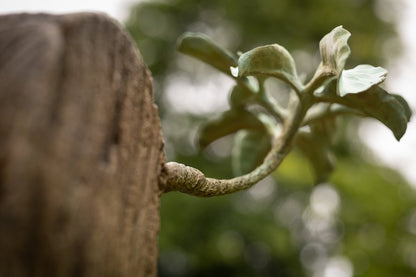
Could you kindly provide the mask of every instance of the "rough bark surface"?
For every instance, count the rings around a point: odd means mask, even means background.
[[[151,78],[134,44],[117,23],[103,15],[83,13],[58,16],[39,14],[24,14],[0,16],[0,276],[156,276],[157,236],[159,225],[159,194],[158,179],[164,159],[158,114],[153,102]]]

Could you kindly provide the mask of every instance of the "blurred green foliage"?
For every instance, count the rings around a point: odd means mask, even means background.
[[[176,39],[186,31],[201,31],[218,40],[233,52],[240,50],[246,51],[257,46],[273,43],[278,43],[291,51],[304,50],[310,53],[317,52],[319,40],[336,26],[342,25],[354,35],[349,42],[353,52],[349,62],[356,63],[383,64],[385,45],[389,41],[389,55],[397,54],[399,48],[396,42],[392,48],[390,40],[395,38],[394,23],[383,20],[380,13],[388,11],[388,1],[374,0],[344,0],[340,1],[326,0],[269,0],[249,1],[227,0],[172,0],[170,1],[144,1],[133,8],[126,23],[128,29],[135,40],[154,76],[158,79],[166,76],[178,54],[175,49]],[[375,13],[375,7],[380,10],[379,14]],[[392,15],[385,16],[390,20]]]
[[[372,156],[360,143],[354,129],[357,121],[345,119],[338,123],[344,128],[337,136],[336,154],[337,160],[335,172],[328,183],[312,187],[313,179],[310,168],[304,157],[296,151],[290,154],[274,175],[247,191],[215,198],[203,199],[177,193],[163,195],[161,201],[161,216],[159,276],[364,276],[369,277],[398,276],[416,276],[416,198],[414,192],[397,173],[377,165]],[[188,114],[173,106],[164,93],[171,83],[168,79],[180,72],[196,82],[203,78],[214,80],[220,75],[201,63],[185,59],[190,66],[181,66],[181,60],[185,58],[175,50],[176,40],[185,31],[203,32],[232,51],[246,51],[261,44],[278,43],[290,50],[303,74],[310,75],[319,62],[318,41],[335,26],[342,25],[353,34],[349,42],[352,52],[347,69],[359,63],[382,65],[401,51],[395,30],[395,16],[388,4],[400,5],[400,1],[366,0],[268,0],[248,1],[226,0],[169,0],[163,1],[143,1],[133,7],[126,25],[138,46],[155,79],[156,93],[161,115],[168,158],[191,165],[202,170],[208,176],[223,178],[232,177],[230,158],[231,139],[227,136],[199,154],[194,145],[196,129],[206,118],[206,113]],[[217,94],[228,94],[225,89]]]

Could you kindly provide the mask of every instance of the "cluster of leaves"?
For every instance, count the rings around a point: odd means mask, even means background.
[[[235,138],[232,154],[234,173],[240,175],[251,171],[261,163],[271,148],[273,140],[284,130],[287,119],[291,117],[293,112],[290,103],[285,107],[278,103],[265,88],[264,82],[269,77],[274,77],[286,83],[292,90],[291,95],[299,98],[303,107],[304,118],[295,141],[296,145],[310,161],[315,173],[315,181],[318,183],[326,180],[333,168],[333,155],[331,150],[336,124],[336,116],[343,114],[352,114],[376,118],[390,129],[398,140],[403,136],[412,112],[407,103],[401,96],[388,93],[379,86],[385,79],[387,72],[384,68],[363,64],[351,69],[344,69],[346,61],[350,54],[350,49],[347,42],[351,34],[340,25],[326,35],[320,42],[321,62],[311,80],[304,84],[298,76],[294,60],[288,51],[282,46],[275,44],[258,47],[237,56],[222,48],[203,34],[195,33],[186,33],[179,39],[178,48],[182,53],[195,57],[228,75],[236,81],[229,98],[231,108],[216,118],[206,123],[201,129],[199,143],[200,147],[204,148],[215,140],[236,132],[240,132]]]
[[[181,0],[169,1],[159,0],[154,1],[141,1],[133,6],[126,24],[154,78],[156,97],[162,122],[170,127],[189,122],[186,129],[191,130],[202,121],[201,115],[188,114],[184,111],[173,109],[171,104],[163,100],[166,87],[170,85],[171,76],[180,72],[192,80],[205,73],[207,80],[217,76],[206,65],[193,70],[178,66],[183,57],[178,56],[173,46],[178,36],[187,31],[202,32],[208,35],[218,43],[234,51],[278,41],[291,50],[299,68],[299,74],[312,74],[313,67],[305,67],[303,62],[309,55],[306,65],[318,64],[316,43],[326,31],[342,23],[354,35],[348,42],[353,51],[347,62],[347,68],[360,63],[377,65],[393,59],[400,53],[400,42],[397,35],[396,20],[387,20],[375,8],[378,4],[399,5],[401,1],[358,0],[282,0],[276,1],[264,0],[252,1],[230,0]],[[161,204],[161,215],[159,276],[314,276],[306,268],[303,273],[300,261],[302,248],[311,242],[310,234],[297,224],[307,218],[302,213],[308,211],[309,198],[313,190],[310,185],[313,180],[306,160],[295,149],[272,176],[276,181],[272,202],[252,199],[251,190],[206,200],[178,193],[163,194]],[[415,193],[399,175],[377,165],[362,145],[353,127],[359,121],[349,117],[338,120],[338,132],[334,148],[337,158],[337,166],[330,180],[340,196],[340,206],[334,220],[341,225],[338,241],[332,243],[333,250],[327,249],[329,255],[345,255],[353,264],[355,276],[376,277],[399,276],[413,276],[415,272],[414,261],[411,250],[416,244],[414,233],[408,231],[409,217],[415,204]],[[199,168],[208,176],[231,178],[230,157],[224,153],[221,157],[213,156],[209,150],[201,153],[187,151],[194,132],[186,132],[179,128],[164,128],[164,137],[169,147],[168,158]],[[269,246],[271,257],[263,269],[250,263],[246,254],[258,255],[251,246],[258,243]],[[222,234],[237,233],[244,242],[242,249],[233,256],[226,256],[218,249],[219,245],[231,245],[236,240],[230,239],[225,242]],[[285,213],[285,219],[291,222],[291,227],[285,226],[285,221],[274,217],[274,212],[281,210],[285,203],[293,203],[293,198],[301,202],[300,218],[293,217],[291,213]],[[227,139],[214,146],[216,150],[229,143]],[[304,237],[301,241],[294,240],[292,236],[300,233]],[[177,123],[178,115],[172,116],[173,112],[179,112],[181,123]],[[253,204],[261,211],[249,209]]]

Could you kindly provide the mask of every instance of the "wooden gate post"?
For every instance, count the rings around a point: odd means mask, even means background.
[[[134,43],[116,22],[104,15],[83,13],[58,16],[43,14],[17,14],[0,16],[0,276],[156,276],[157,236],[159,225],[159,194],[158,177],[164,162],[163,145],[157,109],[153,102],[152,80]]]

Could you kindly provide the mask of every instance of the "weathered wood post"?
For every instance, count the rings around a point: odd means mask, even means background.
[[[43,14],[21,14],[0,16],[0,276],[156,276],[157,236],[159,225],[159,194],[158,178],[164,161],[163,146],[157,109],[153,103],[152,80],[134,43],[116,22],[104,15],[83,13],[58,16]]]

